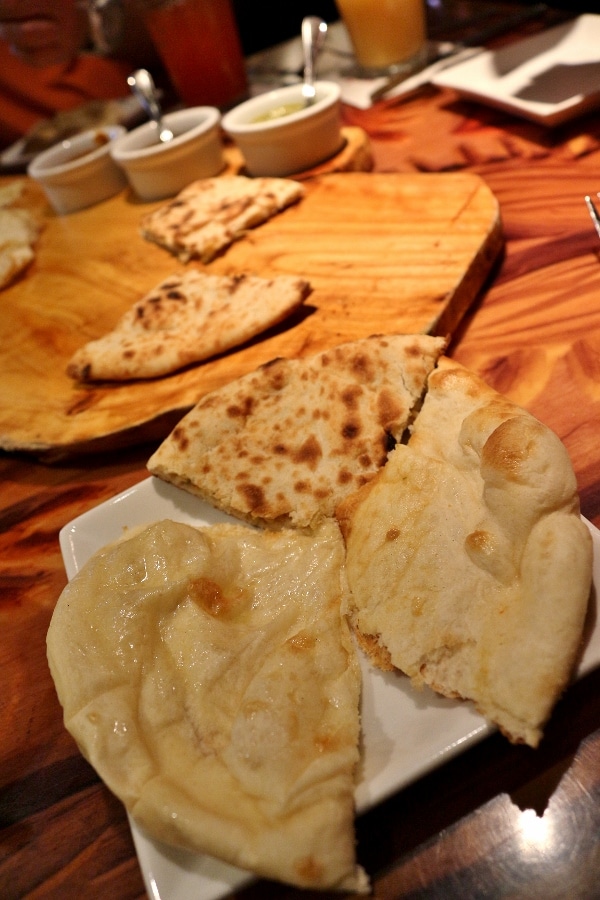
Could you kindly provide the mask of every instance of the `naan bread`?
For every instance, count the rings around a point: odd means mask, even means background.
[[[303,303],[310,291],[310,283],[297,277],[283,276],[266,279],[251,275],[220,276],[207,274],[191,269],[167,278],[132,307],[119,321],[112,332],[81,347],[70,360],[67,371],[70,376],[81,381],[151,378],[168,374],[190,364],[202,361],[239,345],[284,320]]]
[[[186,262],[195,257],[207,264],[221,251],[240,238],[250,229],[263,223],[303,197],[305,189],[301,184],[291,179],[266,177],[250,178],[243,176],[221,177],[198,180],[186,187],[172,200],[144,216],[141,223],[142,236],[160,245]]]
[[[592,553],[590,534],[580,518],[575,477],[565,447],[547,427],[484,384],[477,376],[444,358],[429,378],[428,391],[408,445],[397,445],[380,475],[338,508],[338,517],[346,542],[346,566],[351,595],[351,620],[366,650],[380,667],[401,669],[418,685],[426,684],[445,696],[468,698],[513,741],[537,746],[552,708],[571,677],[580,648],[591,583]]]
[[[313,536],[256,531],[241,525],[218,525],[202,529],[168,521],[159,522],[97,553],[66,587],[55,608],[48,634],[48,658],[67,727],[92,765],[142,828],[161,841],[211,855],[260,875],[303,887],[366,890],[366,875],[356,866],[354,839],[354,775],[358,757],[360,673],[347,626],[341,614],[343,542],[333,519]]]
[[[28,209],[18,206],[23,192],[23,184],[20,180],[3,186],[0,190],[0,289],[6,287],[33,261],[35,254],[34,249],[40,230],[40,226],[33,214]]]
[[[341,345],[309,358],[276,360],[206,396],[180,422],[148,461],[149,472],[206,499],[209,503],[245,520],[275,525],[310,526],[332,513],[339,502],[371,478],[385,462],[390,447],[400,439],[422,394],[428,375],[445,345],[444,339],[423,335],[373,337]]]

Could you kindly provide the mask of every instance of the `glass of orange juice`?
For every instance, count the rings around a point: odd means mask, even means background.
[[[369,76],[412,69],[425,58],[427,38],[425,0],[335,0],[338,11],[348,31],[359,67]]]

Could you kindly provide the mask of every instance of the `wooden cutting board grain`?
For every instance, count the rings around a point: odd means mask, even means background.
[[[280,326],[221,357],[161,379],[120,384],[77,385],[64,372],[68,360],[78,346],[110,330],[123,312],[160,281],[182,268],[181,264],[164,250],[144,240],[138,231],[141,215],[158,204],[140,204],[127,191],[93,208],[60,218],[49,213],[38,245],[36,259],[24,277],[3,292],[0,322],[0,448],[27,451],[49,461],[68,455],[163,439],[176,420],[204,394],[278,356],[303,356],[346,341],[379,333],[420,333],[451,334],[477,295],[503,245],[498,202],[483,180],[474,174],[391,174],[347,172],[318,176],[304,182],[307,193],[301,202],[248,234],[210,264],[187,263],[213,273],[295,274],[309,279],[313,289],[303,311]]]

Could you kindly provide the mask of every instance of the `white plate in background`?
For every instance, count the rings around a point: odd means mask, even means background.
[[[427,689],[415,690],[405,676],[377,671],[363,658],[363,685],[362,708],[363,753],[356,793],[357,811],[363,812],[482,739],[494,730],[469,704],[440,697]],[[60,546],[68,579],[72,578],[94,552],[122,536],[125,530],[167,518],[194,525],[204,525],[236,520],[213,508],[196,497],[156,478],[150,477],[71,521],[60,531]],[[213,858],[171,848],[149,839],[130,818],[132,833],[147,892],[151,900],[218,900],[252,879],[251,875]],[[600,664],[600,623],[597,615],[591,615],[589,634],[579,670],[580,676]],[[594,604],[600,583],[600,531],[586,521],[594,543]]]
[[[444,69],[431,77],[431,82],[435,85],[454,89],[464,96],[507,111],[546,126],[554,126],[600,106],[600,15],[584,14],[566,23],[495,50],[484,51],[462,62]]]
[[[47,126],[46,140],[40,139],[35,150],[30,149],[32,130],[0,153],[0,175],[25,172],[29,163],[41,152],[53,145],[91,128],[120,124],[129,129],[143,121],[146,115],[138,99],[131,95],[120,99],[105,101],[97,100],[88,102],[75,109],[62,111],[52,118],[36,124]]]

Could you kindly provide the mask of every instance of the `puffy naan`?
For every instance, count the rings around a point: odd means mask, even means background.
[[[313,535],[256,531],[241,525],[218,525],[200,529],[166,520],[153,525],[95,554],[69,584],[59,598],[48,633],[48,658],[68,730],[109,788],[121,799],[137,823],[158,840],[215,856],[259,875],[305,887],[365,890],[367,878],[355,863],[353,782],[358,758],[360,674],[348,628],[340,610],[344,599],[343,540],[333,519]]]
[[[580,648],[592,577],[591,535],[580,518],[576,481],[566,449],[552,430],[484,384],[476,375],[443,358],[429,378],[428,390],[408,444],[396,447],[378,476],[337,509],[346,544],[346,566],[351,595],[351,618],[365,648],[380,667],[401,669],[417,684],[427,684],[443,695],[469,699],[512,740],[536,746],[553,707],[571,677]]]

